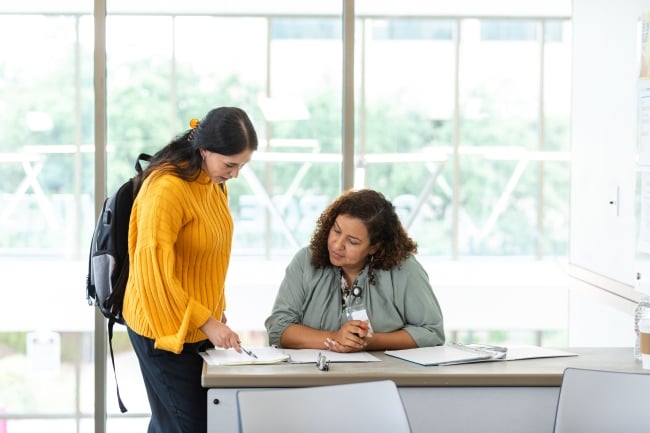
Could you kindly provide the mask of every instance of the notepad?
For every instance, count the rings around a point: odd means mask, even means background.
[[[244,353],[238,353],[233,349],[212,348],[200,353],[208,365],[237,365],[260,364],[272,364],[284,362],[289,360],[289,355],[274,347],[248,347],[257,357],[257,359]]]

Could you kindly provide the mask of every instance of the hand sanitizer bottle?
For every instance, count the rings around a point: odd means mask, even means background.
[[[641,319],[646,317],[650,317],[650,295],[646,294],[643,294],[639,302],[635,308],[634,313],[634,324],[635,336],[634,355],[635,359],[639,360],[641,359],[640,346],[639,323]]]

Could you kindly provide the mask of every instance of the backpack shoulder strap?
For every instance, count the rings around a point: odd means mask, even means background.
[[[117,377],[113,346],[112,345],[114,323],[124,323],[121,313],[123,302],[123,297],[127,284],[129,265],[128,256],[121,265],[121,269],[114,287],[114,291],[111,296],[111,300],[113,304],[113,311],[118,314],[111,314],[108,320],[107,326],[109,346],[112,365],[115,379],[118,404],[122,413],[128,412],[121,398]],[[135,183],[132,177],[118,191],[115,198],[117,202],[116,206],[123,210],[118,215],[116,223],[128,227],[130,220],[130,211],[126,212],[123,208],[126,206],[131,206],[135,198]],[[128,230],[116,229],[116,247],[128,249]],[[152,156],[145,153],[138,154],[135,165],[136,176],[142,174],[143,170],[141,162],[151,162]]]
[[[118,384],[114,356],[113,345],[112,347],[113,329],[115,323],[116,323],[115,319],[111,316],[108,321],[107,327],[110,352],[111,360],[113,368],[116,387],[116,390],[118,403],[121,413],[127,412],[127,409],[122,400],[121,397]]]

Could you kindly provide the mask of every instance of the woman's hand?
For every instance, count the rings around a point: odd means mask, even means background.
[[[231,330],[225,323],[218,321],[211,316],[200,328],[206,335],[212,344],[216,347],[220,347],[226,349],[232,348],[239,353],[242,353],[240,346],[240,339],[237,333]]]
[[[343,324],[343,326],[337,331],[335,333],[333,338],[327,338],[324,343],[327,349],[337,352],[356,352],[364,350],[367,345],[366,338],[373,336],[367,320],[363,321],[359,320],[352,320]]]

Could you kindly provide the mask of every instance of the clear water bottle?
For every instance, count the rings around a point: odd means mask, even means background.
[[[634,313],[635,344],[634,347],[634,357],[639,360],[641,359],[640,346],[639,323],[641,319],[646,317],[650,317],[650,295],[644,294],[635,308]]]

